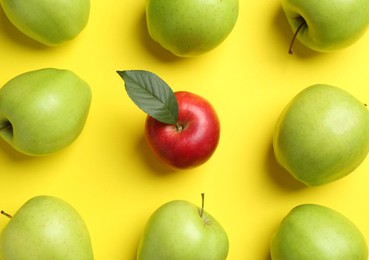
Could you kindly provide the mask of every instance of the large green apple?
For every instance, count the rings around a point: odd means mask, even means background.
[[[306,46],[316,51],[324,52],[337,50],[348,46],[357,41],[366,31],[369,24],[369,2],[365,0],[342,0],[338,1],[326,0],[280,0],[289,23],[293,31],[297,32],[297,39]]]
[[[365,158],[369,150],[369,113],[366,105],[344,90],[334,86],[318,84],[309,87],[300,92],[296,97],[292,99],[281,114],[277,123],[273,140],[274,153],[279,164],[289,171],[294,177],[307,185],[314,186],[324,184],[341,178],[347,175],[360,165]]]
[[[205,1],[199,0],[146,0],[146,15],[148,31],[153,40],[157,42],[177,56],[185,57],[194,56],[207,52],[218,46],[231,32],[238,18],[239,6],[239,0],[226,0],[222,1],[216,0],[209,0]]]
[[[138,247],[137,260],[161,260],[165,259],[178,260],[208,259],[215,260],[223,260],[227,257],[229,245],[227,234],[219,223],[209,214],[190,202],[181,200],[175,200],[167,203],[158,208],[151,216],[148,221]]]
[[[15,214],[10,220],[2,232],[0,238],[0,259],[5,260],[94,260],[90,236],[87,227],[85,223],[77,211],[68,203],[56,197],[44,195],[35,197],[26,202]]]
[[[31,0],[0,0],[0,2],[6,15],[13,25],[26,35],[35,40],[48,46],[55,46],[74,38],[85,28],[88,22],[90,10],[90,0]]]
[[[290,211],[277,228],[272,236],[270,244],[270,251],[272,260],[368,260],[368,247],[364,236],[354,223],[342,214],[330,208],[324,206],[313,204],[303,204],[296,207]]]
[[[91,100],[91,89],[87,83],[70,70],[64,70],[52,68],[47,68],[38,70],[27,72],[17,76],[6,83],[0,90],[0,136],[14,148],[20,152],[30,155],[47,155],[56,152],[72,143],[80,134],[85,124],[89,111]]]

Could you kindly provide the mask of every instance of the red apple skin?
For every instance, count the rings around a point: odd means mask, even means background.
[[[164,124],[149,116],[147,117],[145,127],[145,136],[150,148],[159,159],[172,168],[177,169],[184,169],[198,166],[206,162],[213,154],[219,142],[220,132],[220,124],[219,119],[212,105],[205,99],[193,93],[184,91],[174,92],[178,103],[178,121],[177,125]]]

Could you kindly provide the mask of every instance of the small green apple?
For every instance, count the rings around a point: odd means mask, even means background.
[[[226,1],[212,0],[205,1],[199,0],[148,0],[146,3],[146,18],[148,31],[153,40],[154,40],[177,56],[184,57],[196,56],[212,50],[225,40],[232,30],[237,21],[239,9],[239,0],[224,0]]]
[[[43,195],[34,197],[28,201],[18,210],[5,227],[0,236],[0,259],[5,260],[13,260],[17,259],[28,260],[94,260],[90,236],[86,225],[77,211],[68,203],[56,197]]]
[[[292,209],[283,220],[277,228],[272,236],[270,244],[270,251],[272,260],[368,260],[368,250],[367,243],[364,236],[354,223],[342,214],[330,208],[324,206],[313,204],[302,204]]]
[[[365,33],[369,24],[369,2],[365,0],[342,0],[333,2],[330,0],[312,0],[308,1],[302,0],[281,0],[282,7],[286,15],[288,21],[291,27],[296,34],[298,40],[303,44],[309,48],[316,51],[323,52],[338,50],[353,44]],[[292,44],[290,51],[292,54]]]
[[[2,6],[5,14],[13,25],[26,35],[35,40],[47,46],[55,46],[74,38],[85,28],[88,22],[90,10],[90,0],[55,0],[51,1],[47,0],[0,0]]]
[[[227,234],[219,223],[209,214],[203,210],[203,206],[200,208],[190,202],[181,200],[175,200],[167,203],[158,208],[150,217],[145,227],[144,233],[140,241],[137,254],[137,260],[143,260],[147,259],[154,260],[161,260],[165,259],[178,260],[209,259],[214,260],[223,260],[227,257],[229,245]]]
[[[357,168],[365,158],[369,150],[369,113],[366,105],[344,90],[334,86],[319,84],[306,88],[293,98],[281,114],[277,123],[273,139],[273,144],[275,156],[279,164],[292,174],[295,178],[309,186],[316,186],[337,180],[347,175]]]
[[[6,83],[0,90],[0,136],[14,148],[20,152],[30,155],[47,155],[56,152],[72,143],[80,134],[85,124],[89,111],[91,100],[91,90],[88,84],[71,71],[52,68],[47,68],[28,72],[18,75]]]

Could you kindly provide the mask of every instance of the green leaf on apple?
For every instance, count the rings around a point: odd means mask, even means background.
[[[138,107],[150,116],[163,123],[170,124],[176,124],[178,117],[178,104],[175,96],[171,88],[157,75],[151,72],[143,70],[128,70],[124,71],[117,71],[117,72],[125,82],[125,87],[128,95]]]

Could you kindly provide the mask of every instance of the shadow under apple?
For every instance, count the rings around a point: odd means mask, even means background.
[[[271,257],[269,250],[268,250],[266,254],[265,260],[272,260]]]
[[[23,45],[36,50],[48,49],[48,47],[30,38],[17,29],[9,20],[6,16],[2,8],[0,8],[0,31],[8,36],[8,38],[14,42],[14,43]]]
[[[266,157],[266,169],[271,178],[276,184],[284,189],[289,191],[293,191],[300,190],[306,188],[306,185],[305,185],[294,178],[293,177],[290,173],[278,164],[275,157],[272,142],[268,150]]]
[[[138,153],[140,157],[143,161],[143,163],[155,173],[159,175],[164,175],[168,174],[175,173],[178,171],[174,169],[173,169],[168,166],[167,166],[156,157],[150,149],[144,136],[143,136],[138,140],[137,147]]]
[[[125,256],[126,257],[125,259],[129,259],[136,260],[137,258],[137,252],[141,238],[142,235],[144,231],[144,227],[145,223],[144,223],[139,226],[137,233],[136,231],[134,237],[132,237],[131,236],[133,243],[134,246],[132,246],[130,252],[129,250],[129,254],[128,258]],[[125,250],[126,251],[122,251],[122,255],[126,255],[127,255],[127,251]]]
[[[33,156],[29,156],[19,152],[12,147],[6,142],[1,138],[0,139],[0,153],[1,157],[5,157],[4,156],[9,158],[9,160],[16,162],[27,161],[32,160]]]
[[[138,33],[139,39],[139,40],[147,50],[157,58],[163,61],[168,62],[173,62],[181,60],[182,58],[176,56],[169,51],[164,48],[158,43],[153,40],[149,34],[147,27],[146,20],[146,13],[144,9],[144,12],[140,15],[138,20],[137,23],[137,28],[134,28],[133,32]]]

